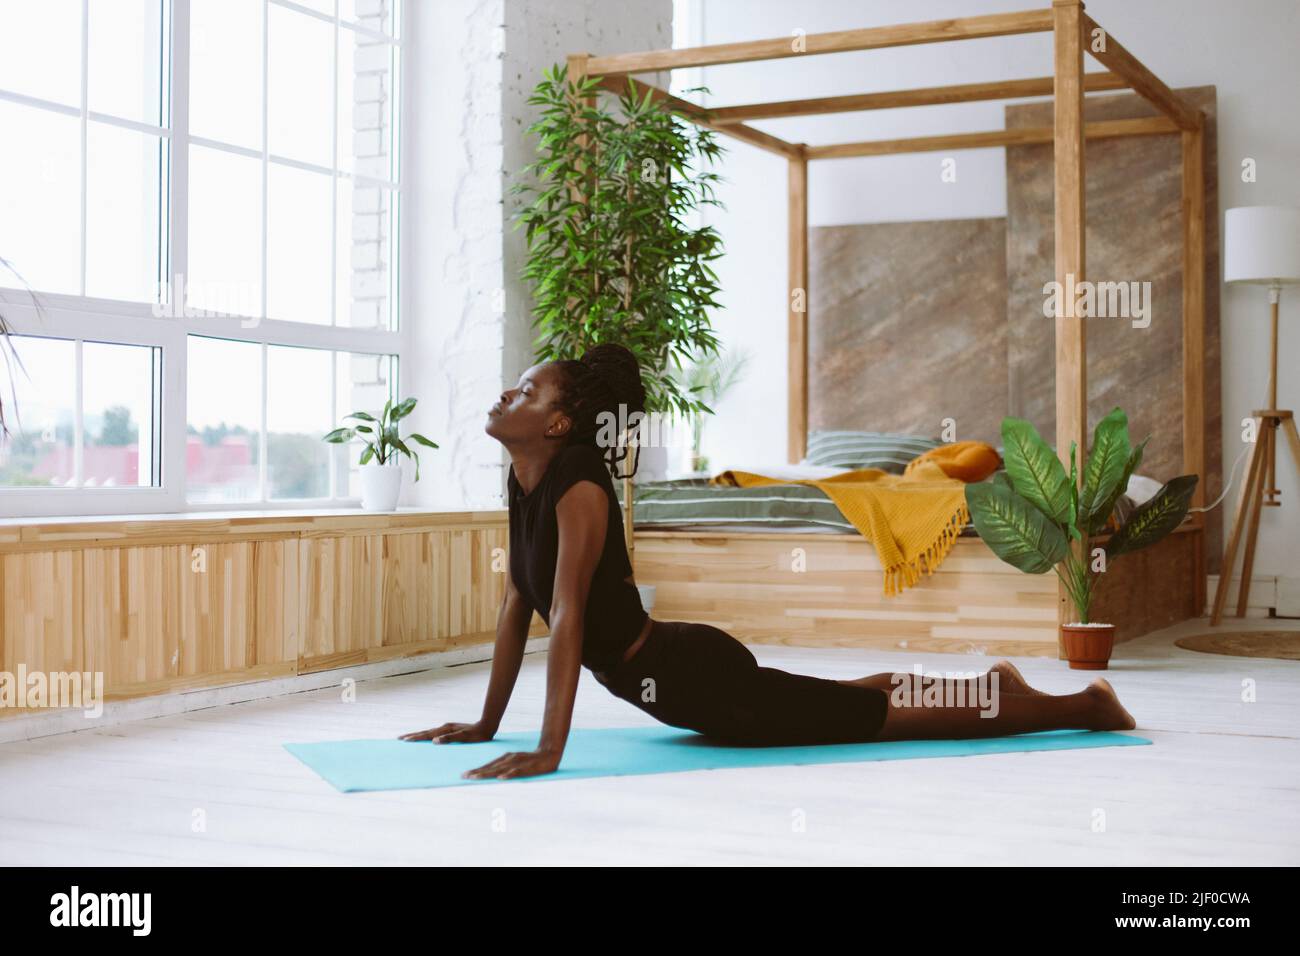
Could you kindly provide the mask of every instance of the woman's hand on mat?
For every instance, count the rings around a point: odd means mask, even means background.
[[[517,752],[505,754],[483,766],[466,772],[463,776],[465,779],[510,778],[540,775],[553,772],[558,769],[562,755],[558,751],[538,750],[531,752]]]
[[[406,741],[432,741],[436,743],[470,743],[490,741],[494,735],[494,731],[478,722],[469,724],[463,723],[447,723],[435,728],[402,735],[399,739]]]

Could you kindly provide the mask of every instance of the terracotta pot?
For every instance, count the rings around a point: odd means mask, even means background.
[[[1108,662],[1111,656],[1114,644],[1115,629],[1113,624],[1061,624],[1060,629],[1063,649],[1071,669],[1100,670],[1108,669]]]

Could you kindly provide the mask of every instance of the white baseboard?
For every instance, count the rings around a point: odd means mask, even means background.
[[[100,716],[89,718],[81,709],[57,709],[0,719],[0,743],[102,728],[131,721],[167,716],[223,705],[290,695],[340,685],[346,679],[362,681],[492,659],[493,644],[487,643],[467,647],[281,678],[181,692],[165,693],[142,698],[104,703]],[[543,651],[549,646],[549,635],[530,639],[527,646],[527,653]]]
[[[1277,593],[1276,614],[1281,617],[1300,617],[1300,577],[1278,576],[1277,581]]]
[[[1269,617],[1278,605],[1278,578],[1274,576],[1252,576],[1246,617]],[[1234,576],[1229,587],[1224,613],[1235,613],[1240,577]],[[1207,580],[1207,608],[1212,608],[1219,581],[1219,575],[1208,575]]]

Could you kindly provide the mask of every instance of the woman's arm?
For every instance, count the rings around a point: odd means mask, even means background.
[[[431,740],[437,743],[488,741],[495,735],[508,704],[516,681],[525,649],[533,609],[517,589],[507,567],[507,584],[498,616],[491,672],[482,715],[475,724],[448,723],[435,728],[403,735],[400,739],[411,741]]]
[[[567,740],[581,667],[585,614],[592,577],[604,547],[609,505],[605,490],[592,481],[580,481],[567,490],[557,503],[558,551],[550,617],[551,633],[548,657],[546,704],[538,749],[530,753],[510,753],[465,774],[469,779],[496,777],[506,778],[548,773],[557,769]]]
[[[480,724],[488,728],[495,734],[509,702],[520,668],[526,645],[533,609],[515,587],[507,568],[507,588],[498,617],[497,632],[490,677]]]

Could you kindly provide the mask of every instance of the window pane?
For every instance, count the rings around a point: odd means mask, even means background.
[[[391,44],[343,27],[339,32],[338,151],[340,169],[387,181],[395,181],[393,130],[394,126],[394,48]]]
[[[187,432],[186,463],[188,501],[199,503],[251,501],[260,498],[258,473],[261,408],[261,356],[258,344],[194,336],[189,336],[187,359]]]
[[[81,0],[0,0],[0,88],[73,106],[80,106],[80,82]],[[9,142],[30,142],[12,138]]]
[[[262,106],[262,0],[192,0],[190,36],[191,73],[190,78],[190,131],[194,135],[255,149],[261,149]]]
[[[396,25],[400,17],[400,0],[339,0],[339,15],[342,20],[355,23],[369,30],[387,35],[395,35]]]
[[[328,468],[331,446],[322,441],[323,436],[335,426],[330,415],[330,397],[333,353],[325,350],[272,346],[267,349],[267,421],[269,498],[328,498],[330,493]]]
[[[65,485],[74,481],[75,471],[73,452],[75,428],[75,343],[69,340],[15,336],[10,340],[22,367],[6,352],[0,358],[0,390],[5,406],[5,419],[10,431],[8,437],[0,435],[0,487]]]
[[[0,129],[3,133],[3,144],[0,148],[0,256],[9,262],[25,283],[35,290],[80,294],[80,130],[78,118],[0,101]],[[16,285],[14,278],[5,270],[0,285]]]
[[[160,382],[161,349],[154,347],[87,342],[83,346],[83,485],[88,486],[154,486],[154,434],[160,423],[155,420],[155,390]]]
[[[336,250],[335,259],[335,294],[336,324],[343,326],[376,327],[376,318],[365,313],[365,305],[358,310],[353,307],[351,281],[354,265],[352,259],[352,210],[354,187],[351,179],[339,179],[336,184],[337,205],[335,210],[337,225],[335,237]]]
[[[332,137],[334,25],[305,14],[273,5],[268,12],[269,43],[268,110],[269,151],[273,154],[327,167],[331,166]]]
[[[268,294],[267,313],[270,318],[323,324],[330,324],[331,260],[331,176],[271,163],[268,174]]]
[[[165,141],[158,137],[92,122],[87,127],[87,227],[86,294],[92,296],[139,301],[157,301],[166,243],[161,211],[165,207],[163,174],[166,167]]]
[[[164,5],[162,0],[94,0],[89,4],[88,59],[88,104],[90,110],[161,126],[166,123],[166,112],[163,108],[162,54],[164,41]]]
[[[361,328],[389,329],[393,327],[393,306],[389,264],[392,258],[393,214],[393,193],[388,189],[341,178],[339,182],[338,273],[337,304],[340,324]]]
[[[396,395],[396,361],[393,356],[358,353],[339,353],[337,363],[335,424],[343,425],[343,416],[355,411],[366,411],[378,418],[385,402]],[[347,446],[336,446],[335,466],[339,475],[336,485],[338,497],[360,497],[360,483],[359,459],[363,446],[361,442],[355,442]]]
[[[335,5],[334,0],[294,0],[300,6],[315,10],[323,14],[333,17],[335,12]]]
[[[187,299],[191,307],[223,314],[258,316],[261,312],[261,163],[256,159],[200,146],[191,146],[189,177],[189,273],[186,277]]]

